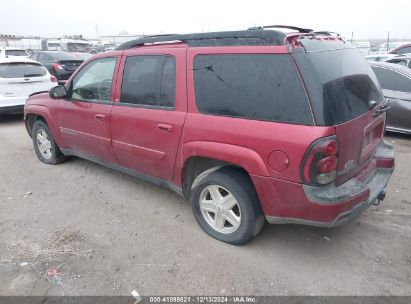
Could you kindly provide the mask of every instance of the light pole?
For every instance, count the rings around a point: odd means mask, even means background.
[[[99,33],[98,28],[98,24],[96,24],[95,27],[97,38],[98,41],[99,39]]]

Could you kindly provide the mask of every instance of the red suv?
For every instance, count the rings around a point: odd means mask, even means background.
[[[301,29],[289,34],[274,30],[259,28],[242,31],[147,37],[125,43],[115,50],[94,56],[81,65],[65,86],[54,87],[49,93],[40,93],[30,97],[25,108],[25,123],[38,157],[43,163],[56,164],[72,155],[114,168],[173,190],[191,201],[194,214],[203,230],[216,239],[233,244],[245,243],[260,231],[264,223],[295,223],[329,227],[337,225],[355,217],[369,206],[384,199],[386,186],[394,168],[394,154],[392,146],[383,141],[387,107],[379,84],[369,64],[353,46],[332,34]]]

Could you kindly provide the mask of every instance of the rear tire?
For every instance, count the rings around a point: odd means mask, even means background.
[[[35,151],[37,156],[39,160],[47,164],[54,165],[58,164],[62,162],[66,159],[65,157],[57,145],[46,123],[41,120],[38,120],[34,122],[32,129],[32,138]]]
[[[259,233],[264,223],[258,197],[248,176],[244,173],[238,170],[229,168],[223,168],[209,174],[196,184],[191,193],[190,198],[192,204],[193,212],[198,223],[205,232],[217,240],[236,245],[240,245],[248,242],[251,238]]]

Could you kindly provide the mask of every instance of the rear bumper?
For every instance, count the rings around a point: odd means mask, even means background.
[[[314,203],[321,204],[326,207],[329,206],[329,212],[334,214],[335,213],[333,205],[339,207],[351,205],[354,201],[354,205],[347,210],[341,212],[336,214],[334,219],[330,221],[320,221],[303,219],[272,216],[266,216],[266,220],[270,223],[277,224],[283,224],[287,223],[302,224],[323,227],[334,227],[342,224],[348,221],[358,218],[363,211],[373,204],[379,204],[379,199],[383,199],[385,195],[385,188],[394,169],[376,169],[375,174],[369,179],[371,180],[364,183],[360,182],[364,188],[360,193],[355,193],[358,188],[354,182],[353,187],[353,194],[351,195],[347,193],[347,197],[344,198],[336,204],[331,200],[335,198],[330,195],[330,202],[325,202],[324,200],[320,203],[316,202]],[[364,200],[360,200],[365,194],[369,197]],[[347,187],[344,183],[344,192],[352,186]],[[320,199],[325,199],[322,195]],[[334,193],[339,191],[337,189]]]
[[[0,107],[0,114],[19,114],[24,112],[24,105],[18,105],[14,106]]]
[[[28,96],[24,96],[22,97],[11,97],[3,98],[5,97],[0,98],[0,114],[7,114],[22,113]]]
[[[373,204],[384,198],[385,190],[394,168],[394,151],[392,146],[386,142],[382,142],[375,153],[373,161],[376,167],[373,173],[365,180],[361,180],[354,177],[345,183],[339,186],[332,184],[321,187],[308,186],[299,184],[271,179],[266,179],[262,182],[261,180],[252,178],[255,184],[262,203],[266,219],[269,223],[282,224],[291,223],[302,224],[325,227],[331,227],[336,226],[356,218],[366,209]]]
[[[6,97],[0,96],[0,109],[3,108],[15,106],[24,106],[28,97],[28,96],[10,97]]]

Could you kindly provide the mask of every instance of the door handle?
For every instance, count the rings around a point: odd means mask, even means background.
[[[102,114],[95,114],[95,119],[100,121],[104,121],[106,117],[106,115]]]
[[[160,122],[157,126],[157,129],[162,132],[171,132],[172,130],[172,126],[167,124],[161,123]]]

